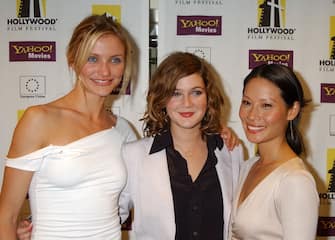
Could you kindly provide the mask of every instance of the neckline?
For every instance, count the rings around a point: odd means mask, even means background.
[[[267,182],[269,178],[282,168],[287,164],[295,159],[299,159],[299,157],[294,157],[282,163],[275,168],[258,183],[249,194],[245,197],[243,201],[239,203],[240,195],[244,185],[246,179],[250,170],[260,159],[259,157],[249,166],[248,171],[248,173],[244,176],[243,180],[241,183],[236,200],[236,210],[237,210],[245,204],[253,193],[259,188],[266,182]]]

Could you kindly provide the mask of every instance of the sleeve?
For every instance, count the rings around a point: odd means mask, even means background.
[[[130,190],[131,186],[131,180],[130,175],[132,175],[130,172],[131,170],[128,163],[127,158],[126,152],[127,144],[124,144],[121,149],[121,154],[122,158],[126,165],[127,171],[127,181],[126,185],[122,191],[121,192],[119,200],[119,212],[121,220],[121,223],[124,223],[127,219],[129,215],[130,211],[133,207],[133,203],[132,205]]]
[[[279,184],[276,199],[277,212],[283,228],[284,240],[314,240],[316,236],[317,225],[319,212],[319,198],[314,179],[310,173],[305,170],[298,170],[285,176]]]
[[[244,161],[243,156],[243,151],[242,146],[237,146],[231,151],[232,163],[232,169],[233,183],[233,187],[234,197],[237,193],[237,189],[239,184],[240,170],[241,165]]]
[[[131,124],[124,118],[119,116],[118,119],[116,128],[119,130],[120,134],[124,136],[124,141],[125,143],[130,142],[137,140],[137,136],[135,131]]]
[[[37,171],[39,170],[44,158],[45,153],[45,149],[41,149],[34,152],[30,153],[26,155],[15,158],[7,158],[5,159],[5,163],[6,167],[9,167],[27,171]]]

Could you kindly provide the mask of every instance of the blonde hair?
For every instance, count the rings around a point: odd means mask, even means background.
[[[122,81],[122,89],[124,89],[127,85],[132,76],[133,69],[132,68],[132,47],[131,42],[129,38],[128,32],[118,23],[111,17],[107,17],[106,15],[92,15],[83,19],[75,28],[73,32],[72,36],[68,45],[66,54],[68,65],[75,73],[77,78],[81,70],[85,64],[93,47],[98,39],[104,35],[109,34],[116,36],[123,44],[125,48],[125,68]]]

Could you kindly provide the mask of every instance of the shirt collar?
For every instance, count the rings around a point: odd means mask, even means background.
[[[173,147],[173,143],[172,136],[170,130],[166,130],[161,133],[156,135],[154,138],[149,154],[152,154],[160,151],[170,146]],[[220,135],[218,134],[210,134],[212,135],[207,135],[207,145],[213,147],[213,151],[217,148],[221,150],[223,147],[224,143]]]

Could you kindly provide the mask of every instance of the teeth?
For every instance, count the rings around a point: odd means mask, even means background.
[[[94,80],[95,82],[102,83],[109,81],[107,80]]]
[[[264,129],[264,127],[257,127],[248,125],[247,128],[250,130],[254,131],[258,131]]]

